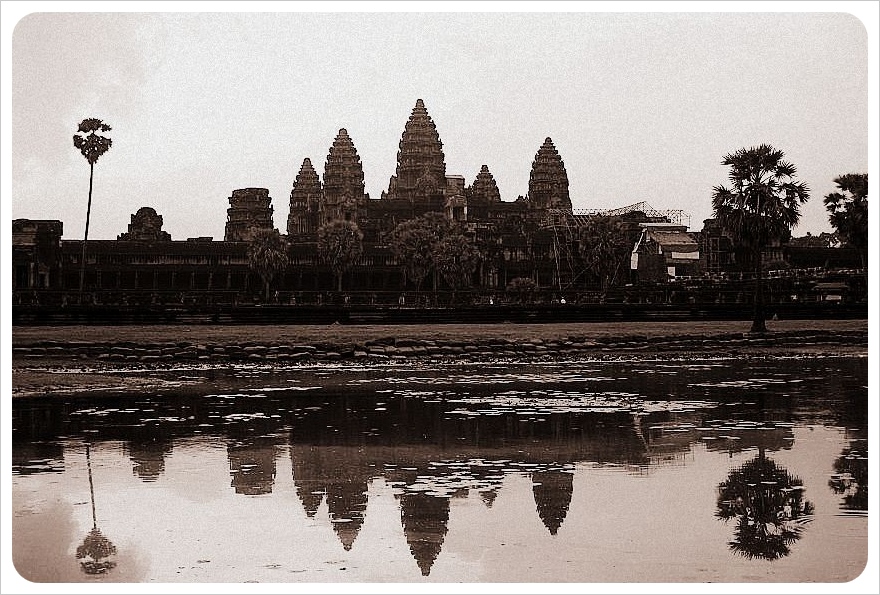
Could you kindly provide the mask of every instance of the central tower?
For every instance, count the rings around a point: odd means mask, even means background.
[[[391,177],[386,198],[404,200],[415,206],[430,209],[442,210],[444,202],[444,192],[446,185],[446,164],[441,141],[435,125],[428,113],[422,99],[418,99],[402,135],[397,156],[396,174]]]

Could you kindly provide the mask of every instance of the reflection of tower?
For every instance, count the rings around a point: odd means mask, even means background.
[[[573,473],[566,471],[537,471],[532,473],[533,493],[539,516],[552,535],[556,535],[558,530],[566,516],[571,502],[573,490]]]
[[[150,439],[133,440],[128,443],[129,457],[133,464],[132,472],[144,481],[155,481],[164,471],[164,456],[172,451],[172,443],[166,440]]]
[[[345,550],[350,550],[364,522],[368,500],[368,483],[371,471],[362,449],[355,447],[326,447],[292,444],[290,450],[293,478],[297,494],[308,517],[314,517],[325,495],[330,521]]]
[[[277,451],[275,445],[243,444],[230,444],[227,449],[230,468],[230,473],[232,477],[231,485],[235,488],[235,493],[250,495],[268,494],[272,492],[276,470],[275,458]]]
[[[414,558],[420,568],[422,576],[428,576],[432,566],[439,554],[446,534],[450,508],[449,498],[437,497],[418,492],[414,493],[405,493],[400,496],[401,519],[404,532]]]
[[[117,563],[112,558],[116,553],[116,547],[101,532],[96,523],[96,515],[93,478],[90,459],[90,445],[86,442],[86,455],[89,481],[93,526],[81,545],[77,546],[76,557],[80,562],[81,569],[88,574],[102,574],[116,567]]]
[[[328,485],[327,492],[327,500],[330,519],[336,533],[346,551],[350,550],[364,522],[367,504],[367,482],[356,482],[350,481],[342,482],[336,481]]]
[[[487,489],[481,490],[479,492],[481,499],[487,508],[491,508],[494,502],[498,495],[500,486],[493,486]]]
[[[326,492],[326,477],[324,461],[319,448],[315,447],[297,446],[291,445],[290,452],[293,480],[298,496],[308,517],[313,518],[321,504],[323,497]]]

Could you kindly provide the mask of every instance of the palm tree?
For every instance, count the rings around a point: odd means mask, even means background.
[[[729,167],[730,188],[720,185],[714,187],[712,200],[714,215],[723,229],[750,250],[755,265],[755,280],[754,315],[751,333],[766,333],[766,319],[764,306],[762,252],[771,242],[786,239],[800,219],[800,205],[809,200],[809,189],[806,184],[795,180],[796,167],[784,159],[784,153],[766,144],[755,147],[740,149],[724,156],[721,164]]]
[[[422,282],[432,268],[437,244],[447,235],[451,232],[452,226],[442,213],[430,212],[419,217],[401,222],[386,236],[386,240],[393,255],[402,265],[406,279],[416,283],[417,290],[421,289]]]
[[[435,267],[452,289],[452,302],[456,301],[456,292],[459,287],[465,287],[469,285],[473,274],[480,262],[481,256],[478,250],[463,234],[454,233],[443,238],[436,246],[434,257]]]
[[[84,282],[84,275],[86,248],[89,226],[92,197],[94,164],[112,145],[112,140],[108,137],[97,135],[96,132],[109,132],[112,127],[95,118],[88,118],[79,123],[78,132],[86,136],[75,134],[73,138],[73,145],[79,150],[89,163],[90,167],[90,174],[86,221],[81,260],[79,290],[81,300]]]
[[[318,252],[322,259],[326,262],[337,277],[337,291],[342,292],[342,277],[345,272],[358,262],[363,252],[363,234],[355,223],[351,221],[335,220],[324,225],[318,229]]]
[[[258,273],[263,282],[265,290],[265,301],[269,301],[270,284],[273,279],[288,266],[289,262],[287,247],[278,230],[274,229],[261,228],[254,231],[248,246],[248,260],[250,268]]]
[[[847,174],[840,176],[834,180],[841,192],[830,193],[824,197],[824,203],[829,213],[829,221],[836,230],[838,235],[842,241],[859,250],[863,268],[867,262],[868,234],[868,174]]]
[[[615,282],[624,259],[631,253],[632,245],[624,231],[620,220],[613,217],[598,217],[589,220],[586,225],[580,229],[579,246],[580,253],[587,265],[599,279],[603,300],[608,290]]]

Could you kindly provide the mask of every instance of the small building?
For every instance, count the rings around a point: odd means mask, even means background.
[[[686,226],[669,223],[644,222],[639,224],[642,230],[638,240],[633,248],[631,258],[631,270],[636,271],[639,281],[662,282],[679,277],[700,275],[705,269],[705,263],[701,256],[698,242],[687,230]]]

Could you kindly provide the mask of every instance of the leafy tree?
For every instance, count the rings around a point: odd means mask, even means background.
[[[328,264],[336,277],[338,291],[342,292],[342,277],[345,272],[358,262],[363,253],[363,234],[355,223],[351,221],[334,220],[318,228],[318,252],[322,260]]]
[[[766,332],[766,317],[764,305],[762,252],[771,242],[787,238],[800,218],[800,205],[809,200],[809,189],[806,184],[795,179],[796,167],[784,159],[784,153],[766,144],[741,150],[725,155],[721,163],[730,168],[729,174],[730,188],[720,185],[714,187],[712,200],[714,215],[723,229],[751,252],[755,269],[755,306],[751,332]]]
[[[475,246],[463,234],[454,233],[445,237],[437,244],[434,256],[434,262],[438,271],[453,290],[453,301],[455,301],[455,294],[458,288],[470,285],[471,278],[481,259],[481,255]]]
[[[838,235],[835,233],[823,232],[818,235],[812,235],[809,231],[805,236],[793,238],[788,242],[789,246],[800,247],[808,247],[831,248],[835,247],[839,245]]]
[[[732,471],[718,487],[717,507],[715,516],[724,522],[736,518],[737,522],[733,539],[729,544],[731,550],[749,559],[775,560],[791,554],[790,546],[802,536],[804,524],[811,520],[814,509],[813,504],[804,498],[802,481],[764,455],[764,449],[760,447],[758,456]]]
[[[271,281],[279,274],[283,272],[289,264],[288,248],[279,231],[275,229],[260,228],[254,231],[248,246],[247,255],[250,268],[257,272],[263,282],[265,291],[265,301],[269,301]]]
[[[586,264],[599,280],[603,296],[617,280],[618,273],[622,266],[628,266],[624,262],[631,252],[632,244],[623,228],[622,222],[617,217],[596,217],[588,221],[586,225],[582,226],[579,233],[579,251]]]
[[[86,247],[88,236],[92,198],[94,165],[98,161],[99,157],[109,150],[112,145],[112,139],[96,134],[96,132],[109,132],[112,128],[99,119],[88,118],[81,121],[78,127],[78,134],[73,135],[73,144],[82,154],[90,165],[90,173],[88,198],[84,237],[82,248],[79,290],[81,296],[83,290],[85,265]]]
[[[506,287],[506,291],[516,296],[517,300],[520,304],[526,303],[531,301],[537,288],[537,285],[533,279],[528,277],[516,277],[509,282]]]
[[[836,230],[838,235],[843,242],[859,250],[863,267],[867,262],[868,234],[868,174],[858,174],[852,173],[840,176],[834,180],[841,192],[833,192],[825,196],[824,203],[829,213],[829,221]]]
[[[406,278],[416,283],[418,290],[434,263],[434,256],[438,243],[452,230],[452,226],[442,213],[430,212],[419,217],[402,222],[385,237],[393,256],[402,264]]]

